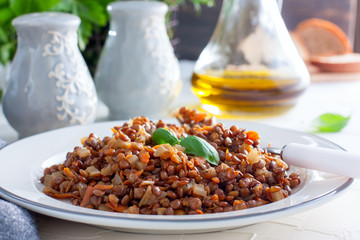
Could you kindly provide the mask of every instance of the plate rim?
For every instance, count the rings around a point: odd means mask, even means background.
[[[109,215],[100,215],[90,212],[75,211],[47,205],[30,200],[12,193],[0,186],[0,196],[9,201],[14,200],[21,206],[28,208],[40,208],[44,210],[49,210],[54,213],[76,215],[84,218],[91,217],[90,221],[85,222],[94,225],[102,225],[98,223],[94,223],[94,219],[113,219],[130,221],[159,222],[169,222],[176,223],[194,221],[199,221],[202,223],[222,220],[223,221],[231,221],[235,219],[240,221],[244,219],[253,219],[262,216],[266,216],[274,214],[280,214],[289,210],[304,209],[309,208],[310,203],[318,202],[322,202],[326,200],[331,200],[333,196],[338,196],[345,192],[354,182],[354,178],[347,178],[346,181],[336,188],[319,196],[297,204],[275,209],[269,210],[265,212],[259,212],[235,215],[237,214],[230,214],[230,216],[226,216],[220,217],[222,213],[218,213],[219,218],[215,217],[207,219],[192,218],[190,221],[189,218],[180,218],[183,216],[168,216],[165,218],[157,218],[153,216],[146,218],[131,218],[131,214],[127,214],[115,216]],[[290,129],[254,122],[250,122],[234,120],[221,120],[222,123],[227,124],[231,124],[236,123],[239,127],[241,123],[248,124],[259,127],[263,126],[274,129],[280,129],[284,131],[289,131],[298,134],[305,135],[335,147],[341,150],[346,151],[343,147],[331,141],[317,135]],[[112,124],[119,125],[127,121],[120,120],[118,121],[112,121],[100,122],[91,124],[74,126],[57,129],[31,136],[10,144],[3,148],[5,149],[18,142],[27,139],[35,138],[41,135],[47,135],[57,131],[61,131],[65,129],[82,127],[87,128],[91,131],[91,126],[98,125],[108,125]],[[41,213],[50,216],[72,221],[79,222],[75,220],[59,217],[53,214]],[[168,122],[169,118],[162,121]],[[312,172],[318,172],[313,170],[308,170]],[[91,210],[95,212],[100,210]],[[135,226],[134,229],[140,229]]]

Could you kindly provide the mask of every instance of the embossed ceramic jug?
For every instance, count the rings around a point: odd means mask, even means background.
[[[13,24],[18,34],[18,42],[17,51],[11,69],[8,86],[3,99],[3,110],[8,121],[18,132],[21,138],[27,136],[52,129],[72,125],[89,123],[93,121],[95,117],[97,98],[95,88],[91,76],[77,45],[77,35],[76,31],[80,23],[80,18],[74,15],[62,13],[52,13],[48,12],[23,15],[13,20]]]
[[[109,108],[110,112],[110,119],[128,119],[135,116],[144,115],[151,117],[157,117],[165,115],[171,102],[177,97],[181,89],[179,65],[178,61],[175,56],[171,44],[167,35],[165,23],[165,15],[167,11],[167,5],[160,2],[130,1],[112,3],[108,8],[111,18],[110,29],[97,69],[95,76],[95,81],[99,96]]]

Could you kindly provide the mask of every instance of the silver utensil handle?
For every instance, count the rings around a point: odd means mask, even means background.
[[[317,147],[305,145],[295,143],[291,143],[283,147],[281,155],[284,160],[291,165],[327,172],[349,177],[354,178],[360,178],[360,155],[344,151]]]

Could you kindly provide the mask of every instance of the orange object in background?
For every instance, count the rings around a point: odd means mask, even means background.
[[[355,36],[355,27],[357,11],[357,0],[319,0],[315,1],[305,0],[301,1],[293,0],[286,0],[283,5],[282,15],[299,53],[308,66],[312,81],[316,81],[317,77],[320,72],[343,73],[360,73],[360,54],[353,53]],[[338,75],[335,79],[343,79],[348,76],[352,79],[359,79],[358,75],[349,75],[340,77]],[[329,74],[325,78],[331,78]]]
[[[352,47],[350,42],[347,36],[342,29],[335,24],[327,20],[322,19],[318,18],[313,18],[302,21],[298,24],[294,32],[298,37],[300,42],[305,46],[309,53],[311,57],[316,56],[329,56],[348,53],[352,52]]]
[[[299,52],[305,61],[316,67],[321,71],[326,72],[341,72],[345,73],[360,72],[360,54],[353,53],[353,49],[349,39],[343,30],[335,24],[327,20],[316,18],[313,18],[303,21],[298,24],[295,30],[292,34],[292,38],[296,45]]]

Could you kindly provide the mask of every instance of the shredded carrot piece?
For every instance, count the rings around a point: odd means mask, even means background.
[[[264,205],[270,203],[270,202],[264,199],[260,198],[255,198],[255,200],[262,203],[262,205]]]
[[[195,115],[194,118],[195,123],[198,123],[202,121],[206,118],[207,114],[208,113],[199,113]]]
[[[196,210],[196,213],[198,214],[202,214],[204,213],[200,210]]]
[[[113,128],[111,128],[111,130],[114,134],[118,131]]]
[[[97,184],[99,185],[95,185],[93,188],[93,190],[108,190],[113,188],[115,186],[113,185],[109,185]]]
[[[245,202],[242,200],[235,200],[233,203],[234,208],[235,206],[240,204]]]
[[[67,193],[61,193],[57,194],[49,193],[47,195],[54,198],[60,199],[73,198],[78,198],[79,200],[79,197],[74,195],[75,194]]]
[[[139,158],[141,162],[146,163],[148,163],[150,158],[150,157],[149,153],[145,150],[141,150],[139,154]]]
[[[195,166],[199,166],[201,162],[200,163],[200,158],[199,157],[195,157],[194,159],[193,157],[194,163]]]
[[[66,167],[66,168],[63,169],[65,175],[66,175],[72,178],[76,178],[76,175],[75,175],[69,170],[70,169]]]
[[[122,183],[124,183],[124,185],[131,185],[131,182],[128,180],[126,180]]]
[[[265,159],[267,159],[271,161],[271,160],[275,160],[275,158],[271,156],[267,155],[264,155]]]
[[[124,182],[125,180],[124,174],[122,169],[119,173],[119,175],[122,181]]]
[[[215,183],[220,183],[220,181],[218,177],[213,177],[211,180]]]
[[[87,188],[85,192],[84,196],[80,205],[80,207],[85,207],[88,203],[93,194],[94,187],[88,186],[87,187]]]
[[[170,157],[171,161],[172,161],[178,164],[179,162],[180,164],[180,159],[177,154],[173,151],[170,152]]]
[[[117,205],[119,206],[114,206],[110,203],[106,203],[105,205],[111,209],[117,212],[121,212],[121,213],[128,209],[128,208],[127,206]]]
[[[141,176],[144,171],[145,170],[140,170],[135,173],[139,178]]]
[[[247,135],[247,139],[249,139],[253,141],[255,140],[259,140],[260,138],[259,134],[255,131],[248,131],[244,133]]]
[[[182,157],[183,168],[186,174],[188,173],[186,161],[187,161],[185,155]]]
[[[231,159],[231,157],[228,149],[226,149],[226,154],[225,159],[226,161],[230,161]]]
[[[190,161],[187,161],[187,166],[191,169],[195,168],[194,167],[194,163]]]
[[[213,200],[219,200],[219,196],[216,194],[215,194],[210,198]]]
[[[88,186],[94,187],[97,183],[96,181],[93,181],[89,183]]]
[[[154,154],[155,150],[154,152],[154,149],[148,146],[144,146],[145,150],[150,154]]]
[[[252,148],[250,145],[246,145],[245,149],[247,152],[251,152]]]
[[[162,145],[156,145],[152,147],[154,149],[155,150],[161,146]],[[154,151],[154,152],[155,152],[156,151]]]
[[[201,128],[201,130],[206,131],[210,131],[214,128],[211,126],[205,126]]]

